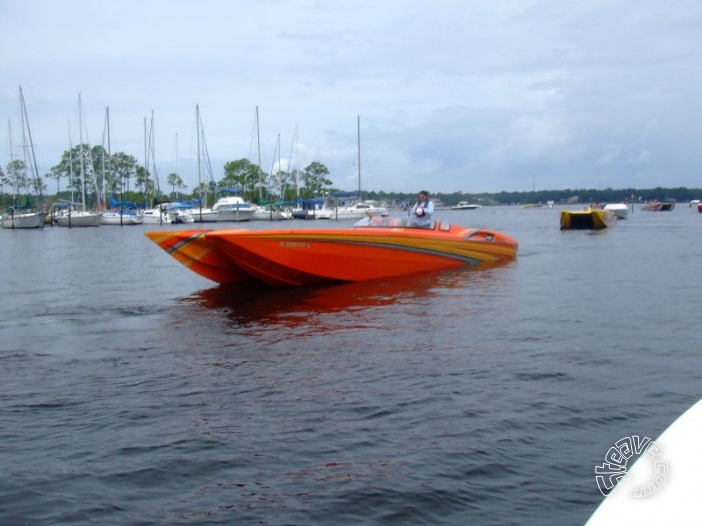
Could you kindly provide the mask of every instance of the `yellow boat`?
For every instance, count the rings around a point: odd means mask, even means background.
[[[561,230],[570,229],[588,229],[593,230],[610,228],[616,225],[617,217],[613,211],[601,209],[594,209],[590,208],[585,210],[562,210],[560,217]]]

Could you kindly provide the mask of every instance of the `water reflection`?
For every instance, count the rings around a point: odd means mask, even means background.
[[[504,267],[513,266],[514,262],[504,262],[476,267],[426,273],[383,280],[368,281],[321,287],[302,287],[278,289],[262,288],[258,285],[223,285],[199,291],[182,301],[204,307],[210,315],[215,311],[223,314],[237,326],[274,325],[291,328],[317,323],[320,315],[353,314],[391,305],[414,304],[426,304],[448,294],[453,290],[469,289],[472,295],[489,286],[495,280],[509,279],[510,272]]]

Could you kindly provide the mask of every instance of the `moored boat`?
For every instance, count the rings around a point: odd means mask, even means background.
[[[278,229],[263,230],[230,229],[146,232],[149,238],[190,270],[218,283],[259,282],[274,286],[319,285],[394,277],[413,273],[448,269],[510,260],[516,257],[518,242],[508,235],[492,230],[447,224],[436,221],[428,228],[410,227],[406,219],[371,218],[349,228]]]
[[[13,229],[23,229],[44,228],[44,213],[30,212],[17,213],[13,210],[10,210],[2,215],[2,219],[0,220],[2,228]]]
[[[142,222],[145,224],[161,224],[165,223],[170,224],[191,223],[195,221],[189,212],[190,208],[186,205],[179,203],[160,203],[151,209],[145,210],[142,214]]]
[[[134,210],[125,210],[123,211],[112,211],[104,212],[100,220],[100,225],[131,225],[142,224],[144,219],[143,214],[138,213]]]
[[[74,210],[69,208],[61,211],[54,216],[54,219],[59,226],[66,227],[96,227],[100,225],[102,216],[102,213],[82,210]]]
[[[562,230],[573,229],[583,229],[596,230],[610,228],[616,225],[617,217],[615,213],[610,210],[589,208],[585,210],[562,210],[560,216],[560,226]]]
[[[253,219],[255,211],[254,206],[238,196],[221,197],[213,206],[212,210],[217,213],[217,221],[248,221]]]
[[[316,213],[317,217],[318,218],[344,220],[345,219],[352,219],[357,220],[369,215],[374,216],[387,216],[388,212],[387,208],[370,202],[359,202],[352,205],[343,207],[325,207],[325,209]],[[322,212],[326,210],[327,214],[320,217],[320,212]]]
[[[267,221],[287,220],[293,218],[292,212],[290,209],[286,209],[276,206],[269,205],[265,206],[255,205],[254,207],[255,211],[252,220]]]

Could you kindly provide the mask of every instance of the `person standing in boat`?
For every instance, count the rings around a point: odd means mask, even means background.
[[[419,194],[419,199],[412,208],[411,213],[411,226],[426,227],[430,227],[432,220],[432,215],[434,211],[434,204],[429,200],[427,191],[423,190]]]

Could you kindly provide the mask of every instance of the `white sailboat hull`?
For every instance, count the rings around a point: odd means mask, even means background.
[[[70,227],[96,227],[100,225],[102,214],[103,213],[82,211],[75,211],[68,214],[61,214],[56,216],[56,221],[59,226]]]
[[[44,215],[39,213],[23,213],[19,214],[7,214],[2,216],[2,228],[17,229],[22,229],[43,228],[44,224]]]
[[[107,212],[102,214],[100,222],[101,225],[128,225],[143,224],[143,215],[126,213],[122,214],[118,212]]]

